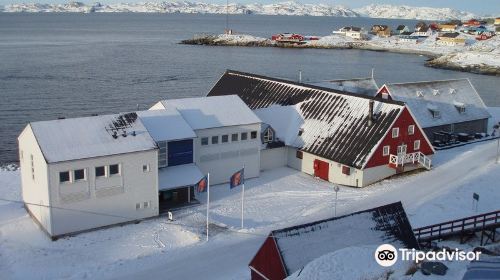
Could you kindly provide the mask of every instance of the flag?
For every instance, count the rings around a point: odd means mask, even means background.
[[[230,189],[234,188],[243,184],[244,184],[244,169],[240,169],[240,170],[234,173],[230,178]]]
[[[208,183],[207,176],[204,176],[195,186],[195,188],[198,193],[206,192],[207,190]]]

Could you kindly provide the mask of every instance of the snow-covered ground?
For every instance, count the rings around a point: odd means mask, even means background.
[[[166,1],[160,2],[120,3],[114,3],[102,4],[98,2],[93,4],[85,4],[81,2],[70,2],[62,4],[54,4],[32,3],[11,4],[4,7],[5,12],[114,12],[171,13],[202,13],[223,14],[227,12],[231,14],[244,14],[318,16],[357,17],[361,16],[379,18],[392,18],[438,20],[455,19],[468,19],[476,17],[474,14],[467,12],[446,8],[413,7],[407,6],[385,5],[379,5],[373,4],[357,9],[352,9],[341,5],[317,4],[308,4],[289,1],[269,4],[253,3],[244,4],[230,3],[228,7],[224,4],[183,1]]]
[[[211,237],[207,243],[204,238],[206,199],[205,193],[199,196],[202,205],[174,212],[174,222],[168,222],[163,216],[133,224],[86,233],[52,242],[48,239],[27,214],[20,203],[13,202],[21,199],[19,171],[0,171],[0,198],[11,201],[0,201],[0,269],[3,273],[2,279],[80,279],[84,278],[113,279],[161,278],[167,275],[172,279],[188,279],[199,278],[202,274],[204,279],[241,279],[250,278],[247,265],[270,230],[333,216],[334,194],[332,186],[328,183],[288,168],[281,168],[261,173],[261,177],[247,181],[245,193],[245,230],[240,230],[241,189],[230,190],[226,185],[213,186],[211,190]],[[432,170],[391,178],[362,189],[340,187],[337,212],[341,215],[397,201],[402,201],[413,227],[417,227],[489,211],[498,210],[500,198],[500,164],[495,163],[497,141],[489,141],[436,152]],[[449,263],[450,269],[448,276],[440,279],[455,279],[463,274],[466,263]],[[476,191],[480,196],[478,212],[472,209],[472,195]],[[492,111],[495,121],[500,121],[500,108]],[[366,272],[370,274],[374,267],[368,266]],[[402,275],[402,270],[393,275]]]

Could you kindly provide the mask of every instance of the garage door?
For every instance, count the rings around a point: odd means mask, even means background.
[[[322,179],[328,181],[329,179],[329,175],[328,177],[329,171],[329,163],[327,162],[316,159],[315,161],[314,159],[314,173],[315,177],[318,177]]]

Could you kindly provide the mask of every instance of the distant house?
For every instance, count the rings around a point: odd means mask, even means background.
[[[362,187],[392,175],[418,168],[430,168],[430,157],[435,152],[409,110],[404,103],[378,99],[369,96],[252,74],[228,70],[209,92],[208,96],[236,94],[245,102],[269,129],[264,130],[262,137],[261,166],[263,170],[287,166],[330,182],[349,186]]]
[[[442,131],[458,133],[486,133],[488,130],[488,121],[491,116],[481,98],[473,86],[468,79],[459,79],[455,80],[433,81],[392,84],[387,84],[382,86],[377,93],[376,97],[384,99],[391,99],[404,102],[408,106],[423,129],[429,139],[434,140],[434,133]]]
[[[355,39],[365,39],[366,35],[360,27],[349,26],[345,26],[336,31],[331,32],[334,34],[339,34]]]
[[[178,99],[163,101],[154,106],[154,110],[97,116],[34,122],[27,125],[18,138],[23,201],[28,212],[50,237],[55,238],[88,230],[152,217],[171,207],[190,203],[194,196],[193,186],[206,174],[210,172],[213,184],[227,182],[231,173],[245,165],[245,177],[257,177],[260,171],[260,152],[261,142],[259,136],[261,121],[236,95],[218,97]]]
[[[457,25],[453,24],[440,24],[439,26],[439,30],[442,32],[455,32],[457,28]]]
[[[404,42],[417,43],[420,37],[419,36],[409,35],[403,35],[399,36],[399,41]]]
[[[460,35],[457,31],[453,33],[440,33],[436,39],[436,43],[440,45],[453,46],[462,46],[466,44],[466,42],[465,38],[460,37]]]
[[[418,32],[422,29],[427,28],[428,28],[428,25],[424,22],[421,21],[419,22],[415,25],[415,30],[413,31]]]
[[[390,37],[391,35],[391,30],[389,26],[385,25],[373,25],[371,31],[371,33],[380,37]]]
[[[494,23],[495,26],[500,26],[500,18],[496,17],[498,18],[495,18]]]
[[[486,23],[484,21],[480,21],[476,19],[470,19],[470,20],[463,22],[463,26],[467,27],[476,26],[476,27]]]
[[[249,264],[252,280],[260,280],[267,279],[276,280],[294,276],[309,263],[322,256],[345,248],[370,245],[377,246],[388,242],[397,248],[420,249],[401,202],[390,204],[346,215],[272,231],[265,240]]]
[[[398,27],[396,29],[396,34],[401,34],[405,32],[409,32],[410,30],[408,26],[404,25],[398,25]]]
[[[414,36],[423,37],[428,37],[432,35],[432,30],[427,26],[420,28],[413,33]]]

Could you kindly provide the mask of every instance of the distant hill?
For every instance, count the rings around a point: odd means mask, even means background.
[[[394,18],[411,19],[432,20],[465,19],[476,17],[471,13],[445,8],[412,7],[408,6],[377,5],[373,4],[368,6],[357,9],[352,9],[344,6],[321,4],[304,4],[291,1],[272,4],[241,4],[233,3],[229,5],[227,9],[230,14],[251,14],[274,15],[320,16],[353,17]],[[0,11],[7,12],[32,12],[36,13],[43,12],[75,12],[79,13],[102,12],[116,13],[123,12],[164,13],[184,13],[221,14],[226,13],[226,5],[222,4],[212,4],[199,2],[181,1],[166,1],[163,2],[125,3],[111,4],[102,4],[98,2],[93,4],[86,4],[79,2],[71,2],[63,4],[42,4],[38,3],[16,4],[11,4],[4,7],[0,7]]]

